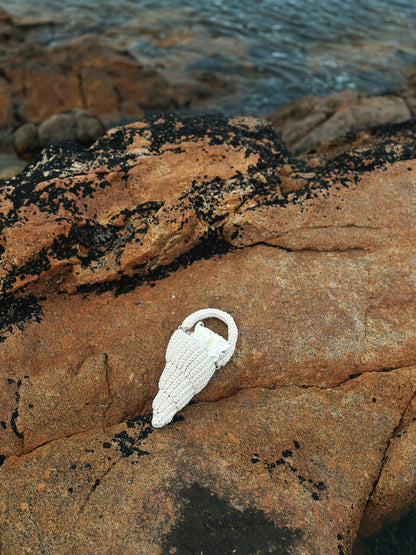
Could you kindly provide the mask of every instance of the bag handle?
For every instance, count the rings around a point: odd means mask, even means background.
[[[178,328],[188,332],[192,328],[200,321],[210,318],[217,318],[226,324],[228,328],[228,338],[227,340],[230,345],[220,356],[215,364],[217,369],[225,365],[231,358],[234,352],[238,336],[238,329],[232,316],[226,312],[215,308],[205,308],[197,311],[188,316]]]

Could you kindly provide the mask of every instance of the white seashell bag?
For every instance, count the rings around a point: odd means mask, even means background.
[[[190,400],[205,387],[216,370],[226,364],[233,355],[238,337],[238,329],[231,315],[223,311],[212,308],[206,308],[198,311],[188,316],[173,334],[168,344],[166,354],[166,365],[159,380],[159,390],[152,403],[153,411],[152,426],[160,428],[169,423],[177,412],[187,405]],[[224,322],[228,327],[228,336],[227,340],[205,327],[202,321],[208,318],[216,318]]]

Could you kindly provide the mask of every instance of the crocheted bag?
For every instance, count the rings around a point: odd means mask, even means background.
[[[230,359],[234,352],[238,336],[238,330],[233,318],[227,313],[217,309],[209,308],[197,311],[186,318],[182,324],[173,334],[168,344],[166,355],[166,365],[159,380],[159,390],[152,403],[153,411],[152,426],[160,428],[169,423],[177,412],[187,405],[190,400],[205,387],[217,368],[224,366]],[[224,322],[228,327],[228,341],[202,325],[202,321],[208,318],[216,318]],[[194,331],[190,332],[194,326]]]

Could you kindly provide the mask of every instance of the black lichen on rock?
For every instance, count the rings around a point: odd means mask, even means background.
[[[248,508],[242,511],[235,509],[227,500],[223,499],[208,489],[197,484],[193,485],[179,492],[178,501],[182,506],[182,512],[181,517],[166,536],[162,548],[163,554],[176,553],[184,555],[193,555],[197,554],[210,555],[227,554],[251,555],[269,553],[282,554],[289,553],[296,545],[299,533],[283,526],[277,526],[263,511],[252,508]]]
[[[140,448],[141,443],[154,431],[150,423],[151,421],[151,414],[142,416],[140,415],[127,421],[126,424],[127,429],[131,429],[133,433],[129,434],[126,430],[123,430],[113,436],[110,442],[104,442],[102,446],[105,450],[115,446],[123,458],[127,458],[134,454],[138,457],[149,454],[149,452]]]
[[[40,322],[42,318],[42,309],[36,297],[32,295],[28,295],[20,297],[16,297],[12,294],[5,294],[0,296],[0,343],[6,340],[7,334],[13,332],[13,326],[16,326],[19,330],[23,330],[25,325],[31,322]]]
[[[181,119],[174,115],[147,117],[140,126],[127,126],[102,137],[89,149],[68,142],[50,147],[20,175],[3,184],[0,190],[12,209],[0,216],[0,230],[25,224],[26,212],[30,207],[63,226],[51,243],[40,247],[29,261],[16,266],[10,265],[2,281],[0,293],[7,293],[28,275],[38,277],[44,272],[49,272],[52,260],[63,278],[55,281],[55,287],[65,291],[66,278],[75,259],[82,270],[106,269],[98,281],[88,275],[76,285],[78,293],[113,291],[117,294],[129,291],[145,281],[152,283],[191,261],[230,251],[239,232],[238,224],[228,237],[229,243],[224,240],[224,227],[233,209],[243,215],[260,207],[285,207],[295,204],[306,210],[309,199],[324,199],[336,180],[339,189],[354,186],[362,174],[393,162],[413,158],[416,133],[415,122],[386,126],[370,131],[371,140],[362,147],[343,152],[312,167],[305,161],[291,154],[272,126],[260,120],[211,116]],[[196,177],[172,206],[172,226],[177,222],[176,217],[187,210],[204,232],[186,248],[182,246],[173,261],[160,259],[153,253],[148,260],[140,260],[123,271],[120,262],[126,247],[140,243],[147,234],[161,225],[169,227],[170,223],[159,218],[170,209],[161,202],[149,202],[116,212],[113,219],[100,223],[93,210],[85,215],[78,201],[90,199],[103,189],[112,187],[110,173],[122,181],[127,179],[131,168],[141,163],[136,150],[129,148],[137,140],[145,145],[146,157],[153,156],[157,165],[159,155],[167,151],[178,153],[187,142],[199,144],[202,157],[207,145],[217,145],[236,150],[253,160],[243,173],[237,170],[231,177]],[[31,285],[23,283],[20,298],[34,291]],[[0,329],[7,325],[6,318],[0,314]],[[0,240],[0,251],[5,249]],[[184,215],[182,225],[188,221]]]
[[[364,539],[359,537],[352,553],[360,553],[364,555],[407,555],[415,553],[416,539],[416,509],[412,509],[397,522],[386,525],[379,534],[374,535]]]

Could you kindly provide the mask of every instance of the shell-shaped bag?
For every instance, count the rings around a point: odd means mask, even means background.
[[[218,309],[210,308],[199,310],[186,318],[182,324],[173,334],[168,344],[166,355],[166,365],[159,380],[159,390],[153,401],[153,413],[152,426],[157,427],[163,427],[171,421],[175,414],[188,404],[191,399],[205,387],[216,370],[226,364],[234,353],[238,335],[238,329],[231,315]],[[228,328],[228,336],[227,340],[204,326],[202,321],[209,318],[216,318],[224,322]]]

